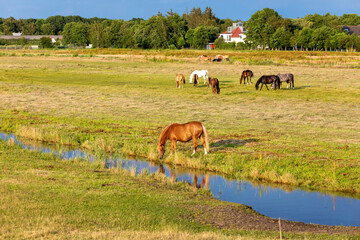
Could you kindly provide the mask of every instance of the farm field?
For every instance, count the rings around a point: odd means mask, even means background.
[[[202,63],[195,60],[200,51],[175,53],[146,51],[96,52],[89,50],[88,52],[12,51],[0,53],[0,130],[30,139],[83,148],[98,154],[111,153],[157,161],[156,145],[159,135],[164,127],[174,122],[200,121],[204,123],[210,136],[210,153],[204,157],[201,144],[197,153],[192,157],[192,143],[178,143],[178,153],[169,156],[170,143],[167,144],[164,162],[178,166],[215,171],[233,178],[242,178],[286,184],[290,186],[326,191],[345,192],[360,198],[360,123],[360,88],[358,60],[357,54],[293,53],[288,52],[276,59],[273,52],[255,52],[253,61],[247,61],[252,52],[238,53],[226,52],[233,60],[229,63]],[[262,75],[292,72],[295,76],[295,89],[291,89],[271,90],[256,91],[254,85],[239,85],[240,72],[250,68],[254,73],[253,84]],[[210,76],[219,78],[221,91],[219,95],[213,95],[201,79],[197,89],[188,83],[190,72],[197,69],[208,69]],[[186,83],[183,89],[176,89],[174,78],[179,72],[185,75]],[[296,54],[305,55],[306,62]],[[5,148],[2,152],[13,151]]]

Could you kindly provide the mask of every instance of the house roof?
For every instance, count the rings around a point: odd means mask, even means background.
[[[345,28],[348,32],[348,34],[352,34],[354,33],[359,36],[360,36],[360,25],[356,25],[358,26],[343,26],[342,29],[345,30]]]
[[[238,27],[231,32],[232,33],[231,37],[233,38],[240,37],[240,34],[242,34],[242,32],[240,28]]]

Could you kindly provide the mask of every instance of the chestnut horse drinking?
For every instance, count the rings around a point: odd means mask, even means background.
[[[253,72],[250,70],[244,70],[242,73],[240,80],[240,84],[241,84],[243,79],[244,81],[244,85],[245,83],[245,79],[247,80],[247,84],[249,84],[249,77],[250,79],[250,84],[252,84],[251,78],[253,77]]]
[[[183,88],[183,84],[185,84],[185,78],[183,74],[177,74],[175,78],[176,86],[176,88],[181,88],[179,87]]]
[[[159,158],[162,159],[165,151],[165,145],[168,139],[171,141],[171,154],[172,151],[176,152],[176,141],[187,142],[193,140],[194,147],[193,154],[197,151],[198,144],[197,140],[199,137],[203,145],[205,154],[209,151],[209,147],[208,134],[206,128],[201,122],[193,121],[183,124],[174,123],[166,127],[165,128],[160,135],[159,141],[157,146],[157,150],[159,154]]]

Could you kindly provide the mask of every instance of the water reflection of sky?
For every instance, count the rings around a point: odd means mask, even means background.
[[[250,206],[258,212],[266,216],[301,222],[331,225],[360,226],[360,199],[339,196],[315,192],[310,192],[297,189],[290,191],[286,191],[278,187],[256,184],[242,180],[228,180],[221,176],[210,173],[206,179],[205,173],[197,173],[193,171],[187,172],[183,169],[171,169],[164,165],[162,170],[170,178],[175,172],[177,181],[185,181],[193,184],[195,173],[197,176],[197,185],[200,185],[203,180],[208,179],[208,187],[215,198],[225,201],[239,203]],[[43,146],[35,144],[25,144],[17,140],[15,136],[0,133],[0,139],[8,141],[11,137],[15,143],[21,145],[22,148],[55,154],[63,159],[85,158],[90,161],[94,161],[96,157],[79,150],[55,150],[55,147]],[[145,169],[150,173],[158,172],[160,167],[146,161],[136,160],[115,159],[108,159],[106,166],[110,168],[117,167],[136,170],[137,175]]]

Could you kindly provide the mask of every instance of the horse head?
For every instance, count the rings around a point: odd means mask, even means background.
[[[157,147],[158,155],[159,153],[159,158],[162,159],[165,152],[165,145],[160,143],[158,143]]]
[[[256,90],[260,89],[259,88],[259,86],[262,80],[262,77],[260,77],[256,83],[255,86]]]

